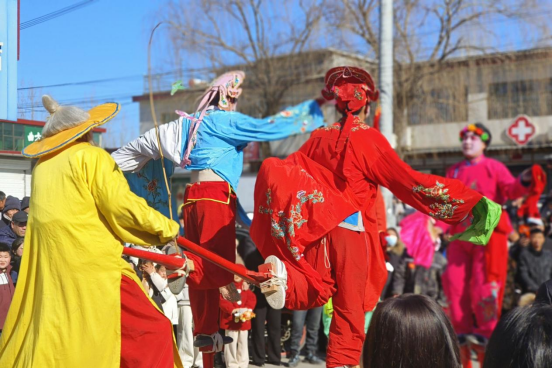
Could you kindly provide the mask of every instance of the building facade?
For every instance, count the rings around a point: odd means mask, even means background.
[[[445,173],[446,168],[462,159],[459,137],[460,130],[468,124],[479,122],[488,127],[492,134],[492,142],[487,152],[488,156],[495,158],[506,164],[514,174],[518,174],[524,169],[535,163],[541,164],[547,171],[548,177],[552,179],[552,87],[552,49],[537,49],[505,54],[498,54],[454,60],[449,63],[447,71],[442,75],[427,82],[428,86],[424,92],[430,99],[421,98],[419,106],[413,106],[410,111],[404,111],[409,120],[406,133],[401,140],[405,160],[415,169],[441,175]],[[548,191],[552,188],[549,181]]]

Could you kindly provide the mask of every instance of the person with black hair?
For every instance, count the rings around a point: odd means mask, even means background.
[[[12,264],[12,270],[16,272],[16,273],[20,273],[19,272],[24,246],[23,247],[24,241],[24,237],[18,237],[13,241],[11,245],[12,257],[11,266]],[[16,282],[15,279],[14,282]]]
[[[529,306],[519,307],[507,314],[498,324],[489,341],[483,368],[548,368],[552,366],[552,305],[543,303],[536,303]]]
[[[530,246],[521,252],[519,264],[519,273],[524,293],[525,292],[535,293],[541,284],[552,278],[552,252],[543,248],[545,237],[543,230],[535,228],[530,231]]]
[[[3,211],[5,205],[6,199],[6,194],[2,191],[0,191],[0,211]]]
[[[4,206],[2,212],[2,217],[0,223],[0,229],[4,227],[9,227],[12,220],[12,216],[16,213],[20,211],[20,201],[17,197],[9,196],[4,200]]]
[[[442,308],[431,298],[423,295],[405,294],[394,298],[390,298],[379,304],[374,312],[363,349],[363,368],[423,368],[427,367],[444,368],[460,368],[461,364],[458,341],[452,326]]]

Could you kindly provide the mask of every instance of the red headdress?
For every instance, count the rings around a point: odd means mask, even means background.
[[[325,79],[325,87],[322,91],[323,97],[327,100],[331,100],[335,99],[338,110],[346,115],[338,141],[336,149],[336,155],[342,151],[349,136],[354,118],[353,113],[361,109],[371,101],[376,101],[379,96],[379,92],[375,87],[374,81],[368,72],[360,68],[347,66],[342,66],[330,69],[326,74]]]

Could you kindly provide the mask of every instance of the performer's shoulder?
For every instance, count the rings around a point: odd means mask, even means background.
[[[506,167],[506,165],[502,162],[496,159],[485,156],[484,161],[484,162],[486,165],[501,166]]]
[[[104,149],[94,145],[90,144],[81,144],[78,148],[71,156],[75,159],[87,161],[96,160],[113,160],[112,156]]]

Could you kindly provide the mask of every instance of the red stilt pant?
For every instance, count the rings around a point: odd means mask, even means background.
[[[236,251],[235,235],[236,197],[227,182],[199,182],[188,186],[186,190],[183,211],[185,237],[191,241],[210,251],[215,253],[230,261],[235,263]],[[194,321],[194,334],[212,334],[218,332],[219,300],[220,296],[219,287],[227,285],[233,282],[233,275],[214,264],[190,253],[185,253],[194,263],[195,270],[191,272],[187,280],[189,287],[190,303]]]

